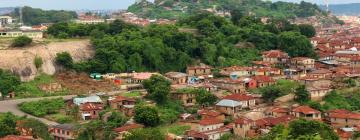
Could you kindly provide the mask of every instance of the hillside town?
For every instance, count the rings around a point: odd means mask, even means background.
[[[223,11],[215,7],[201,10],[207,12],[185,20],[143,17],[125,10],[117,11],[105,16],[94,13],[78,13],[76,18],[72,19],[67,23],[41,23],[34,25],[25,25],[24,19],[9,15],[0,16],[0,52],[6,50],[8,54],[19,49],[24,56],[31,56],[31,62],[22,64],[34,66],[37,72],[34,77],[30,66],[21,71],[19,66],[11,69],[1,68],[9,65],[0,59],[0,140],[84,140],[108,139],[121,140],[238,140],[242,139],[267,140],[273,139],[286,140],[314,139],[345,140],[360,139],[360,107],[359,103],[360,69],[360,18],[353,16],[341,16],[335,17],[345,23],[324,24],[316,15],[277,22],[271,22],[270,17],[252,18],[250,14],[235,20],[231,17],[234,12]],[[75,59],[74,54],[64,51],[55,55],[49,53],[51,65],[41,58],[41,53],[33,54],[25,50],[38,45],[51,51],[47,44],[85,39],[89,43],[85,46],[95,47],[87,59]],[[270,48],[272,38],[278,46],[304,39],[310,44],[311,48],[292,49],[292,45],[285,49],[277,46]],[[310,25],[315,34],[308,36],[300,31],[304,25]],[[10,38],[15,40],[8,48],[1,48]],[[258,42],[265,44],[268,48],[260,49]],[[16,43],[19,38],[21,42],[29,38],[29,43]],[[44,69],[54,71],[53,75],[46,74]],[[307,50],[310,50],[316,54],[303,54]],[[27,58],[23,57],[13,61],[23,61]],[[212,50],[220,44],[226,46]],[[230,55],[246,55],[234,58]],[[287,39],[291,35],[300,37]],[[307,46],[306,42],[296,46]],[[169,11],[174,7],[164,7]],[[297,32],[288,36],[288,32]],[[269,37],[269,41],[260,40]],[[223,41],[232,43],[224,45]],[[271,27],[278,29],[272,32]],[[257,30],[267,30],[258,33]],[[159,2],[162,6],[166,2]],[[284,29],[285,24],[290,26]]]

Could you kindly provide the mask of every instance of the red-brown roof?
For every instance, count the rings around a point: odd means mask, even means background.
[[[271,112],[282,113],[288,113],[289,111],[289,109],[280,107],[276,107],[272,109]]]
[[[104,106],[103,104],[95,103],[85,103],[80,105],[80,110],[82,111],[86,111],[99,110],[103,110]]]
[[[335,118],[348,119],[360,119],[360,114],[358,113],[353,112],[346,110],[338,109],[340,110],[334,110],[328,111],[330,119],[331,118]]]
[[[272,50],[268,51],[262,52],[263,57],[272,58],[287,58],[289,57],[287,53],[283,52],[280,50]]]
[[[243,124],[241,125],[245,124],[249,124],[255,122],[251,120],[243,117],[237,119],[233,122],[236,124]]]
[[[190,130],[186,132],[186,135],[190,137],[204,139],[208,139],[208,135],[207,135],[203,133],[192,130]]]
[[[120,132],[128,131],[134,129],[143,128],[144,126],[140,124],[125,124],[124,126],[117,128],[114,129],[114,131],[119,133]]]
[[[308,59],[312,59],[311,58],[305,57],[295,57],[293,58],[292,59],[292,60],[299,61],[303,61]]]
[[[257,82],[266,83],[274,82],[274,81],[271,77],[263,75],[256,75],[258,76],[254,76],[251,78],[257,81]]]
[[[244,94],[230,94],[232,95],[228,95],[222,98],[225,99],[237,101],[244,101],[256,99],[252,96],[251,96]]]
[[[275,126],[281,124],[287,123],[291,121],[296,119],[296,117],[291,115],[287,115],[283,116],[275,118],[271,117],[260,119],[255,121],[257,126]]]
[[[321,112],[312,108],[308,106],[300,106],[292,110],[294,112],[306,114],[310,114],[321,113]]]
[[[206,125],[212,125],[219,124],[223,123],[223,121],[215,118],[205,118],[207,119],[203,119],[198,122],[198,124],[203,125],[203,126]]]
[[[214,110],[201,110],[197,113],[202,116],[204,115],[214,117],[220,116],[221,114],[221,113]]]

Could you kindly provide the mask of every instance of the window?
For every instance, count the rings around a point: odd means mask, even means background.
[[[66,135],[70,135],[70,132],[68,131],[67,130]]]
[[[96,115],[96,111],[93,111],[93,115]]]

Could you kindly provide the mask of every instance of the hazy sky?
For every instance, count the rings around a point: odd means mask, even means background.
[[[0,7],[6,7],[25,6],[29,6],[38,8],[49,9],[64,9],[68,10],[81,9],[125,9],[130,5],[136,1],[134,0],[0,0]],[[356,3],[356,2],[360,3],[360,0],[328,0],[332,3]],[[321,4],[323,3],[323,0],[306,0],[304,1],[315,2]],[[280,0],[285,1],[298,2],[302,0]],[[280,1],[278,0],[272,0],[275,1]]]

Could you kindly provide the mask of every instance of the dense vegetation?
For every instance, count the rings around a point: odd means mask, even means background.
[[[62,23],[56,24],[49,28],[48,34],[59,38],[61,34],[65,34],[69,37],[91,36],[93,44],[96,50],[94,59],[74,64],[73,68],[78,71],[97,72],[103,73],[110,72],[152,71],[166,72],[171,71],[184,71],[188,65],[192,65],[200,60],[205,63],[214,66],[219,67],[235,65],[251,65],[253,60],[258,60],[260,51],[275,49],[280,49],[286,51],[292,56],[305,56],[314,57],[315,54],[311,44],[307,37],[301,34],[298,26],[290,24],[287,20],[271,20],[268,24],[264,24],[258,19],[254,17],[244,16],[240,12],[239,16],[234,17],[231,21],[221,17],[215,16],[209,13],[203,12],[182,20],[176,25],[152,25],[145,27],[139,27],[127,24],[121,21],[116,21],[110,24],[88,25],[83,25],[67,23]]]
[[[48,127],[44,124],[37,120],[31,118],[21,117],[16,116],[11,113],[0,113],[0,138],[9,135],[15,135],[19,134],[19,133],[16,127],[17,127],[17,121],[22,122],[18,124],[18,127],[21,127],[30,130],[32,130],[32,133],[35,138],[40,138],[46,140],[50,140],[53,138],[49,135],[48,131]]]
[[[326,13],[321,10],[317,5],[306,2],[296,3],[280,2],[276,2],[272,3],[271,1],[255,0],[199,0],[199,2],[195,2],[190,0],[182,0],[178,1],[174,0],[155,0],[155,3],[150,3],[145,0],[139,3],[131,5],[128,9],[128,11],[138,14],[144,17],[155,18],[160,18],[175,19],[181,17],[186,17],[190,15],[195,14],[202,10],[215,8],[217,11],[221,11],[225,12],[230,11],[237,9],[244,11],[246,13],[259,17],[269,17],[286,18],[303,17],[307,17],[316,15],[321,14],[325,15]]]
[[[3,97],[7,96],[11,91],[12,93],[19,84],[20,86],[20,78],[12,73],[13,72],[7,71],[0,69],[0,94],[1,92]]]
[[[20,36],[16,38],[13,40],[12,46],[17,47],[23,47],[31,44],[32,43],[32,39],[26,36]]]
[[[37,101],[27,102],[23,103],[19,105],[20,110],[32,115],[42,117],[46,115],[53,114],[54,114],[60,111],[61,108],[62,110],[65,106],[64,100],[62,98],[59,98],[55,99],[46,99]]]
[[[337,135],[330,126],[324,123],[317,121],[312,121],[301,119],[297,120],[296,120],[289,123],[288,127],[286,127],[282,125],[277,126],[271,129],[271,132],[264,136],[258,139],[259,140],[281,140],[285,139],[290,140],[305,140],[303,139],[312,140],[319,140],[323,139],[330,140],[338,140],[339,138]]]
[[[67,11],[59,10],[61,11],[54,10],[50,10],[48,11],[40,9],[28,7],[29,6],[26,6],[22,8],[23,22],[26,25],[38,25],[42,23],[51,23],[64,22],[69,21],[76,18],[77,16],[76,12],[72,11]],[[20,16],[20,8],[16,8],[14,12],[13,11],[10,16],[19,18]]]

